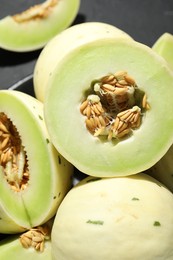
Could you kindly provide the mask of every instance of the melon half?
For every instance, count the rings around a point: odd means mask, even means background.
[[[3,237],[0,241],[0,259],[2,260],[11,259],[18,260],[22,260],[26,258],[28,259],[49,260],[53,259],[52,258],[51,233],[51,232],[54,219],[54,217],[47,222],[40,226],[35,227],[30,229],[30,230],[20,234],[10,235],[6,235],[4,239]]]
[[[48,82],[48,88],[44,108],[46,125],[52,141],[54,145],[62,155],[78,169],[86,174],[96,176],[125,176],[137,173],[147,169],[157,162],[166,152],[172,144],[173,140],[173,107],[172,103],[173,89],[173,75],[167,64],[164,60],[148,47],[138,42],[117,38],[119,39],[99,39],[82,45],[72,51],[57,65],[51,78]],[[100,112],[96,111],[99,105]],[[109,103],[109,95],[111,98],[111,103]],[[87,102],[89,108],[85,107]],[[124,118],[123,114],[128,113]],[[93,109],[97,106],[96,110]]]
[[[1,260],[13,259],[16,260],[30,259],[45,260],[52,260],[51,241],[49,240],[45,242],[45,245],[44,252],[41,252],[37,251],[33,248],[31,248],[27,249],[22,247],[19,240],[19,235],[13,235],[5,239],[0,242],[0,247],[1,249],[0,254]]]
[[[11,51],[22,52],[31,51],[42,48],[49,40],[62,31],[68,27],[73,21],[77,15],[79,8],[80,4],[80,0],[48,0],[39,5],[36,5],[28,9],[21,13],[11,16],[7,16],[0,20],[0,47]]]
[[[0,177],[0,233],[15,233],[22,232],[27,229],[43,224],[54,216],[58,207],[65,195],[71,187],[71,177],[73,173],[73,168],[57,151],[52,144],[44,121],[43,110],[43,104],[31,96],[21,92],[9,90],[1,90],[0,93]]]

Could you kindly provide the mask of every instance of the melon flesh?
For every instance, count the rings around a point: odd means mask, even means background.
[[[133,176],[101,179],[97,178],[89,177],[84,180],[75,187],[69,191],[59,208],[57,212],[52,231],[52,252],[54,260],[65,260],[69,259],[74,260],[97,260],[95,259],[103,260],[107,259],[112,260],[128,260],[135,259],[156,260],[173,259],[173,249],[172,245],[173,231],[173,195],[163,186],[159,182],[145,174],[138,174]]]
[[[45,125],[43,113],[43,106],[41,102],[30,96],[21,92],[9,90],[2,90],[0,93],[0,111],[6,114],[17,128],[27,155],[28,165],[30,174],[28,183],[26,188],[17,192],[12,189],[4,176],[4,171],[2,165],[0,168],[0,219],[0,233],[16,233],[32,227],[40,225],[53,217],[59,205],[66,193],[71,188],[71,176],[73,172],[73,168],[56,150],[52,144]]]
[[[49,40],[69,26],[75,18],[79,9],[80,0],[63,0],[59,1],[52,1],[57,3],[51,9],[49,16],[36,18],[20,22],[16,21],[12,16],[8,16],[0,20],[0,47],[9,50],[13,51],[22,52],[30,51],[42,48]],[[46,0],[45,2],[53,2],[50,0]]]
[[[167,152],[173,141],[173,108],[172,104],[173,88],[173,75],[163,58],[157,55],[148,47],[134,41],[129,41],[120,39],[113,39],[97,40],[78,48],[65,57],[63,61],[55,68],[52,78],[49,82],[44,108],[46,124],[52,141],[61,154],[77,168],[81,171],[87,174],[97,176],[125,176],[137,173],[147,169],[153,165]],[[97,138],[90,134],[85,125],[85,119],[80,112],[80,105],[90,87],[92,81],[110,73],[122,70],[127,71],[136,81],[140,89],[146,93],[151,108],[144,115],[141,126],[133,132],[131,136],[120,141],[116,139],[110,142],[103,138]],[[167,89],[165,92],[165,85]]]
[[[91,42],[96,39],[115,38],[119,37],[124,38],[128,40],[133,40],[128,34],[114,26],[109,24],[98,22],[88,22],[76,25],[75,25],[65,30],[55,37],[45,46],[40,55],[37,61],[34,71],[34,78],[33,76],[35,94],[38,99],[43,102],[45,98],[48,80],[52,77],[53,72],[56,66],[72,51],[77,48],[78,48],[84,44]]]

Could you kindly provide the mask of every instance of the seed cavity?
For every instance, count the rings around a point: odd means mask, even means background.
[[[137,129],[141,126],[143,114],[151,108],[147,100],[146,92],[145,93],[139,89],[134,79],[125,71],[119,71],[115,73],[107,75],[98,80],[94,80],[91,84],[90,92],[86,99],[81,103],[80,107],[80,111],[82,115],[86,117],[85,122],[86,127],[91,134],[96,137],[102,136],[106,136],[109,141],[113,139],[120,139],[130,135],[133,133],[133,130]]]
[[[47,18],[50,14],[54,6],[56,6],[58,4],[58,0],[48,0],[44,2],[44,3],[33,6],[23,12],[20,13],[13,16],[11,17],[16,21],[14,22],[21,23],[26,22],[38,19],[43,19]]]
[[[18,192],[25,189],[27,187],[29,179],[30,174],[29,173],[27,156],[19,134],[16,127],[12,122],[7,116],[5,113],[1,112],[0,115],[0,164],[1,166],[6,180],[10,186],[14,191]]]
[[[38,226],[40,227],[33,228],[26,232],[21,235],[19,240],[23,247],[27,249],[28,248],[32,247],[37,251],[43,252],[44,250],[45,244],[45,240],[49,240],[50,238],[50,229],[47,224],[42,226]]]

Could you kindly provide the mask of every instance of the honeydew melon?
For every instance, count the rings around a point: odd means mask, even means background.
[[[152,48],[155,51],[165,59],[168,63],[172,70],[173,70],[173,35],[169,33],[163,33],[154,44]]]
[[[73,50],[83,45],[83,44],[91,42],[96,39],[115,38],[119,37],[124,38],[128,40],[133,40],[128,34],[116,27],[112,25],[106,23],[98,22],[88,22],[80,24],[74,25],[67,29],[62,32],[53,38],[44,48],[38,58],[34,71],[34,75],[33,79],[34,83],[34,89],[37,99],[43,102],[46,94],[47,84],[49,79],[52,75],[55,68],[60,61]]]
[[[103,178],[87,177],[72,189],[68,193],[61,204],[56,215],[52,230],[52,250],[53,260],[64,260],[69,259],[73,260],[88,259],[94,260],[96,259],[103,260],[107,259],[112,260],[117,260],[122,259],[126,260],[135,259],[156,260],[173,259],[173,249],[172,245],[173,231],[172,220],[173,222],[173,195],[164,186],[154,179],[145,174],[138,174],[129,177]]]
[[[73,168],[57,151],[52,144],[44,121],[43,110],[43,104],[27,94],[14,90],[1,90],[0,93],[0,178],[0,233],[13,233],[22,232],[27,229],[40,225],[44,223],[53,217],[64,196],[71,187],[71,176],[73,172]]]
[[[125,176],[138,173],[149,168],[157,162],[167,151],[172,144],[173,140],[173,107],[172,103],[173,89],[173,75],[166,62],[150,48],[137,42],[120,39],[110,39],[98,40],[86,44],[77,48],[63,59],[54,70],[53,76],[48,83],[48,89],[44,106],[45,120],[52,141],[54,145],[63,156],[77,168],[88,175],[109,177],[114,176]],[[138,87],[135,86],[134,95],[130,93],[129,87],[129,93],[136,103],[131,112],[140,109],[137,105],[143,101],[145,95],[150,108],[146,109],[141,108],[141,126],[131,131],[129,135],[123,137],[125,138],[113,138],[109,141],[106,135],[101,135],[97,136],[97,130],[94,135],[89,132],[86,126],[86,117],[80,112],[81,104],[86,98],[88,94],[92,93],[99,88],[100,78],[104,77],[110,73],[111,78],[115,71],[126,71],[134,78]]]
[[[43,3],[39,5],[36,5],[25,11],[19,14],[11,16],[7,16],[0,20],[0,47],[12,51],[21,52],[25,52],[34,50],[42,48],[50,39],[60,32],[66,28],[72,23],[76,16],[79,10],[80,0],[48,0]]]

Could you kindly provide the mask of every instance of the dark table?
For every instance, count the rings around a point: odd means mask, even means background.
[[[112,24],[128,33],[136,40],[149,46],[152,46],[157,39],[165,32],[173,33],[173,0],[98,0],[81,0],[81,4],[79,12],[74,22],[74,24],[85,22],[96,21]],[[20,80],[32,74],[34,69],[35,64],[41,50],[27,53],[18,53],[7,51],[0,49],[0,88],[8,88]],[[44,2],[40,0],[12,0],[14,1],[6,0],[0,0],[0,19],[9,14],[14,14],[24,10],[32,5]]]

